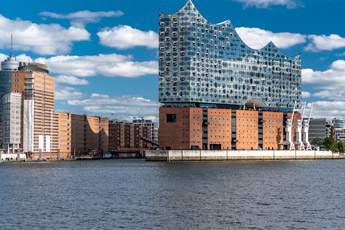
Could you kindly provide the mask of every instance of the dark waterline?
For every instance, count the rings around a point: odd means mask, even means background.
[[[345,229],[345,160],[281,161],[198,162],[171,163],[161,162],[146,162],[142,160],[104,160],[102,161],[85,161],[0,164],[0,229]]]

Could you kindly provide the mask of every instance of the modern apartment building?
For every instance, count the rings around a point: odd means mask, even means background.
[[[54,115],[54,77],[49,75],[48,74],[48,67],[44,65],[34,63],[26,65],[23,72],[19,66],[19,72],[12,72],[12,91],[14,92],[23,94],[22,99],[22,106],[23,116],[22,128],[23,138],[22,136],[23,150],[26,153],[39,154],[46,153],[57,152],[57,133],[56,126],[54,123],[55,119]],[[34,66],[34,70],[30,69],[30,65]],[[36,67],[41,66],[41,69]]]
[[[292,57],[286,55],[271,42],[261,49],[252,49],[243,42],[229,20],[216,24],[208,22],[195,7],[191,0],[186,3],[180,10],[172,14],[159,13],[159,102],[164,103],[160,110],[159,144],[162,148],[181,149],[281,149],[293,146],[301,146],[301,114],[296,111],[292,117],[294,107],[299,108],[301,103],[301,61],[300,54]]]

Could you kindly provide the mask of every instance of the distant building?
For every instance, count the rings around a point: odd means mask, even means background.
[[[149,120],[141,118],[142,119],[134,119],[132,123],[135,125],[146,126],[150,127],[151,131],[151,135],[150,139],[153,141],[158,143],[158,123],[151,120]]]
[[[331,137],[335,138],[335,134],[333,124],[329,121],[326,120],[326,118],[311,118],[309,125],[309,142],[316,138],[322,138]]]
[[[151,126],[143,126],[138,124],[134,124],[128,121],[114,119],[109,121],[109,152],[120,154],[119,156],[136,156],[136,153],[144,154],[144,150],[151,149],[151,144],[148,143],[142,140],[140,137],[145,137],[143,138],[151,139]]]
[[[56,112],[57,119],[58,123],[58,152],[60,156],[65,158],[72,156],[89,155],[87,154],[101,156],[103,154],[108,152],[108,142],[109,130],[108,126],[109,120],[106,118],[66,113]]]
[[[2,140],[3,148],[7,148],[9,154],[11,148],[14,154],[15,150],[20,150],[21,138],[21,124],[22,118],[21,120],[22,96],[20,93],[11,93],[6,94],[2,96],[2,136],[3,134]]]
[[[335,118],[333,120],[332,118],[332,123],[335,129],[341,129],[345,128],[344,124],[344,120],[339,119]]]
[[[0,124],[1,122],[2,112],[2,108],[1,103],[2,105],[1,97],[6,94],[12,92],[12,73],[18,71],[19,65],[19,61],[18,63],[13,55],[13,51],[11,49],[11,53],[9,57],[5,60],[1,62],[0,79]],[[0,135],[0,142],[2,138],[2,135]]]
[[[337,142],[345,140],[345,129],[338,128],[335,130],[336,136],[336,140]]]

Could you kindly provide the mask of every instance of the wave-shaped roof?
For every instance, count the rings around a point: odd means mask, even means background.
[[[241,44],[242,43],[248,48],[254,51],[262,51],[268,48],[273,48],[277,50],[279,54],[284,56],[288,58],[300,59],[302,55],[298,54],[294,56],[289,56],[287,55],[283,52],[271,41],[269,42],[264,46],[260,49],[256,49],[252,48],[245,43],[238,34],[236,30],[234,28],[232,24],[230,19],[224,21],[216,24],[209,22],[198,10],[195,6],[192,0],[188,0],[184,6],[174,13],[170,14],[166,14],[160,11],[159,13],[165,15],[175,15],[179,13],[180,11],[186,7],[190,7],[190,11],[194,11],[200,15],[202,19],[203,19],[208,23],[211,25],[216,26],[223,25],[227,27],[232,28],[235,36],[237,36],[240,40]]]

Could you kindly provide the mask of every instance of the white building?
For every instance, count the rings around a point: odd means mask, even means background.
[[[14,150],[18,149],[21,142],[21,108],[22,94],[18,93],[11,93],[6,94],[2,96],[2,135],[3,147],[7,146],[8,154],[11,149],[14,154]]]

